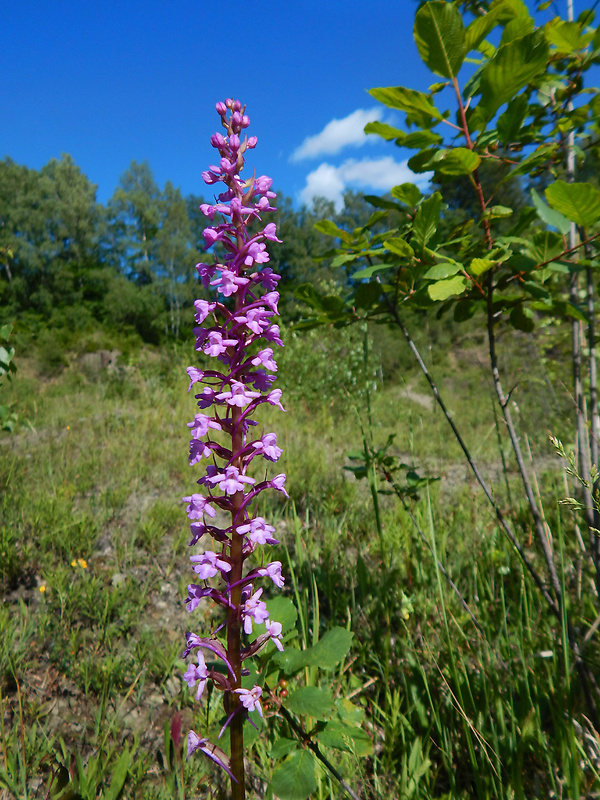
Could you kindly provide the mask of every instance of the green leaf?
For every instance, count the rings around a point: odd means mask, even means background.
[[[434,145],[441,144],[443,141],[443,137],[431,130],[422,130],[408,133],[402,143],[402,146],[413,149],[418,149],[425,148],[433,144]]]
[[[493,260],[488,258],[473,258],[469,266],[469,272],[476,277],[484,273],[490,269],[497,263]]]
[[[386,270],[392,268],[392,265],[388,264],[378,264],[376,265],[370,266],[358,271],[350,276],[353,280],[358,280],[370,278],[375,274],[380,271]]]
[[[510,180],[518,175],[530,173],[535,169],[544,165],[551,160],[558,147],[558,143],[551,143],[549,144],[541,145],[533,152],[527,156],[513,169],[508,174],[502,182]]]
[[[465,47],[467,53],[477,49],[482,41],[483,41],[498,23],[502,8],[497,6],[485,14],[477,17],[469,24],[465,32]]]
[[[591,35],[583,36],[580,23],[573,21],[564,21],[559,18],[555,18],[544,26],[544,32],[549,43],[555,47],[557,52],[561,54],[569,55],[575,51],[585,47],[591,39]]]
[[[429,148],[420,151],[409,158],[407,164],[410,170],[415,173],[422,173],[427,172],[433,169],[433,162],[439,154],[443,152],[443,151],[437,148]]]
[[[7,323],[0,326],[0,340],[7,342],[12,332],[13,324],[11,323]]]
[[[357,286],[354,296],[354,304],[357,308],[370,309],[374,305],[378,303],[382,293],[382,289],[380,284],[376,282],[371,282],[369,283],[362,283]]]
[[[551,207],[558,211],[578,225],[585,227],[592,225],[600,219],[600,193],[595,187],[588,183],[568,183],[561,180],[557,180],[545,190],[546,198]]]
[[[494,205],[486,209],[486,210],[483,216],[487,219],[504,218],[509,218],[513,213],[513,209],[509,208],[505,206],[498,205]]]
[[[332,220],[324,219],[320,220],[314,224],[314,228],[321,233],[339,238],[347,235],[345,231],[341,230]]]
[[[482,70],[480,83],[481,99],[478,108],[486,120],[490,120],[498,108],[513,98],[519,90],[530,83],[545,70],[548,58],[548,45],[542,32],[538,30],[501,46]]]
[[[531,189],[531,194],[534,205],[540,219],[547,224],[555,228],[561,233],[565,235],[569,233],[571,223],[563,214],[556,210],[552,209],[544,202],[535,189]]]
[[[504,144],[509,144],[517,139],[523,123],[529,112],[529,105],[526,95],[518,95],[509,102],[505,111],[498,117],[497,124],[497,130],[500,141]]]
[[[404,140],[406,136],[406,132],[402,130],[378,121],[368,122],[363,131],[367,134],[377,134],[387,141],[396,139],[400,139]]]
[[[298,741],[282,737],[282,738],[276,740],[271,749],[270,753],[270,757],[275,760],[283,758],[293,751],[298,748]]]
[[[322,745],[343,751],[352,752],[352,748],[349,743],[348,738],[344,736],[343,732],[336,727],[330,728],[329,723],[324,730],[317,734],[317,741]]]
[[[407,242],[400,238],[392,238],[384,241],[384,246],[391,252],[405,258],[410,258],[414,256],[414,250]]]
[[[297,609],[293,602],[288,598],[278,595],[266,601],[267,608],[270,619],[281,623],[283,634],[294,627],[297,617]]]
[[[473,151],[463,147],[457,147],[446,150],[440,150],[430,163],[429,168],[446,175],[454,176],[470,174],[481,164],[481,158]]]
[[[466,43],[464,26],[461,14],[454,5],[443,0],[433,0],[427,2],[417,11],[414,28],[414,36],[420,56],[427,66],[435,73],[447,78],[454,78],[458,73],[466,55]]]
[[[377,208],[400,211],[405,211],[399,204],[378,196],[374,195],[365,195],[364,198],[366,201]]]
[[[453,317],[456,322],[461,322],[466,321],[472,318],[477,308],[476,303],[466,298],[461,299],[455,304],[454,309]]]
[[[339,627],[333,627],[323,635],[319,641],[311,649],[313,653],[313,659],[311,663],[325,670],[332,669],[341,663],[349,652],[354,634],[346,629]]]
[[[457,263],[452,263],[446,262],[437,264],[426,271],[423,277],[426,279],[435,280],[441,280],[452,276],[462,269],[462,265]]]
[[[521,305],[517,305],[511,311],[509,319],[512,326],[517,329],[528,333],[534,330],[534,325],[533,312],[529,309]]]
[[[435,192],[431,197],[421,203],[418,208],[415,217],[413,225],[413,235],[418,245],[423,249],[436,233],[440,218],[442,202],[442,198],[440,192]]]
[[[296,690],[287,698],[286,707],[293,712],[299,715],[307,715],[322,720],[327,720],[332,716],[335,710],[333,700],[329,692],[314,686],[305,686]]]
[[[272,792],[281,800],[305,800],[317,790],[317,783],[315,771],[316,761],[310,750],[304,749],[293,753],[274,771],[270,785]]]
[[[126,780],[131,760],[131,754],[128,747],[126,746],[119,758],[112,772],[111,782],[109,787],[102,797],[106,800],[117,800],[122,790]]]
[[[442,115],[434,105],[429,96],[422,92],[402,87],[382,87],[369,90],[369,94],[388,107],[401,110],[406,113],[408,121],[422,128],[430,128],[435,123],[443,119]]]
[[[411,183],[405,183],[391,188],[391,195],[396,199],[412,208],[415,208],[421,198],[421,192],[417,186]]]
[[[462,294],[466,289],[466,279],[462,276],[455,276],[449,279],[436,282],[431,284],[427,287],[429,296],[435,301],[442,301],[454,296]]]

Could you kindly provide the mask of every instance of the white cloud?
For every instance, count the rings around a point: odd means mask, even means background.
[[[391,156],[375,159],[364,159],[360,161],[350,158],[337,167],[324,162],[307,176],[306,185],[300,194],[300,200],[309,206],[315,197],[323,197],[334,202],[336,211],[343,209],[343,193],[350,185],[360,188],[368,188],[382,192],[388,191],[394,186],[407,182],[414,182],[423,189],[428,182],[432,173],[415,175],[409,168],[406,161],[396,162]]]
[[[364,134],[364,126],[371,121],[380,120],[384,110],[376,107],[371,109],[359,109],[342,119],[332,119],[320,133],[306,138],[298,148],[291,154],[291,161],[298,161],[317,157],[328,154],[334,154],[348,146],[360,147],[370,140],[376,141],[377,137]]]

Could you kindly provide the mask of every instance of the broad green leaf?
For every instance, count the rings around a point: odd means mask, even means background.
[[[305,686],[296,690],[287,698],[286,707],[293,712],[299,715],[307,715],[322,720],[326,720],[330,718],[335,711],[333,700],[329,692],[314,686]]]
[[[548,42],[555,47],[558,53],[568,55],[587,46],[591,40],[592,35],[582,35],[581,26],[579,22],[571,21],[564,21],[559,18],[555,18],[546,24],[543,29]]]
[[[547,262],[560,256],[563,252],[564,248],[563,237],[555,231],[545,230],[537,233],[533,236],[532,240],[522,252],[534,261],[535,265]]]
[[[411,183],[404,183],[391,189],[392,196],[401,202],[413,208],[417,205],[422,196],[420,191],[416,185]]]
[[[388,107],[401,110],[406,113],[408,121],[422,128],[429,128],[444,118],[432,102],[429,96],[422,92],[401,87],[383,87],[369,90],[369,94]]]
[[[341,229],[331,220],[323,219],[316,222],[314,226],[316,230],[324,234],[340,238],[347,234]]]
[[[297,609],[293,602],[288,598],[278,595],[266,601],[267,609],[269,612],[269,618],[282,624],[282,632],[284,633],[293,628],[297,618]]]
[[[436,233],[440,218],[442,202],[442,198],[440,192],[435,192],[432,196],[420,204],[415,215],[413,226],[413,235],[417,244],[423,249]]]
[[[520,175],[530,173],[535,169],[539,167],[544,166],[551,160],[558,148],[558,143],[554,142],[550,144],[540,145],[534,152],[527,156],[513,169],[507,175],[503,180],[504,182]]]
[[[488,35],[498,23],[502,9],[497,7],[485,14],[477,17],[467,26],[465,33],[465,44],[467,53],[478,48],[480,44]]]
[[[595,187],[588,183],[568,183],[561,180],[557,180],[545,190],[546,198],[551,207],[558,211],[578,225],[585,227],[592,225],[600,219],[600,193]]]
[[[478,167],[481,162],[481,158],[475,153],[467,148],[461,147],[457,147],[451,149],[438,151],[437,155],[430,163],[430,168],[445,175],[464,175],[472,173]]]
[[[431,145],[441,144],[444,137],[433,131],[425,129],[420,131],[415,131],[406,135],[406,138],[402,141],[402,146],[413,149],[419,149],[428,147]]]
[[[378,303],[382,293],[382,289],[380,284],[376,282],[371,282],[369,283],[362,283],[357,286],[354,295],[353,305],[358,308],[369,309],[374,305]]]
[[[511,311],[509,319],[512,326],[517,329],[526,332],[531,332],[535,328],[533,314],[531,310],[521,305],[516,305]]]
[[[382,122],[376,121],[372,122],[368,122],[363,131],[367,134],[377,134],[386,140],[403,139],[402,144],[406,136],[406,132]]]
[[[476,277],[484,273],[490,269],[495,265],[496,261],[492,259],[486,258],[473,258],[469,266],[469,272]]]
[[[332,669],[340,664],[349,652],[354,634],[346,629],[339,627],[334,627],[325,633],[317,643],[311,648],[312,652],[312,664],[322,669],[327,670]]]
[[[441,280],[452,276],[462,269],[462,264],[445,262],[436,265],[427,270],[423,276],[425,279],[436,280]]]
[[[384,241],[384,247],[394,254],[406,258],[410,258],[414,256],[414,250],[407,242],[400,238],[392,238]]]
[[[506,218],[510,217],[513,213],[513,209],[509,208],[505,206],[498,205],[494,205],[486,209],[486,210],[483,216],[487,219]]]
[[[465,298],[458,300],[454,307],[453,319],[457,322],[462,322],[472,318],[477,308],[476,303],[472,300]]]
[[[365,195],[364,199],[372,205],[378,208],[386,209],[391,210],[404,211],[400,205],[384,198],[379,197],[374,195]]]
[[[0,340],[8,341],[10,335],[13,327],[13,323],[7,323],[0,326]]]
[[[283,758],[293,751],[298,748],[298,741],[282,737],[282,738],[277,739],[273,745],[269,754],[272,759],[277,760]]]
[[[433,163],[438,155],[444,152],[444,151],[437,148],[429,148],[421,150],[413,156],[409,158],[407,164],[410,170],[415,173],[422,173],[430,171],[435,168]]]
[[[556,210],[549,207],[539,195],[535,189],[531,189],[531,196],[538,215],[543,222],[555,228],[561,233],[565,235],[569,233],[571,223],[563,214]]]
[[[354,280],[359,280],[371,278],[375,274],[380,271],[386,270],[392,268],[392,265],[388,264],[378,264],[376,265],[370,266],[360,270],[349,277]]]
[[[501,46],[482,70],[480,83],[481,99],[479,106],[480,111],[487,120],[491,119],[498,108],[513,98],[519,90],[526,86],[545,70],[548,58],[548,45],[542,32],[538,30]]]
[[[431,284],[427,287],[428,293],[432,300],[437,301],[442,301],[454,296],[462,294],[466,289],[466,279],[462,276],[455,276],[449,279],[436,282]]]
[[[518,95],[509,102],[506,110],[498,117],[497,124],[497,130],[500,141],[504,144],[508,144],[517,139],[524,121],[528,115],[529,109],[528,101],[526,95]]]
[[[322,745],[343,751],[352,752],[352,748],[349,743],[349,736],[344,734],[338,727],[331,727],[329,723],[324,730],[317,734],[317,741]]]
[[[335,256],[331,262],[331,267],[338,267],[350,263],[358,258],[360,258],[362,254],[358,253],[346,253]]]
[[[315,771],[316,762],[312,752],[306,748],[293,753],[274,771],[270,785],[272,792],[281,800],[307,800],[317,789],[317,783]]]
[[[427,66],[435,73],[447,78],[454,78],[458,73],[466,55],[466,49],[465,30],[461,14],[454,5],[443,0],[431,0],[423,5],[417,12],[414,26],[414,36],[420,56]]]

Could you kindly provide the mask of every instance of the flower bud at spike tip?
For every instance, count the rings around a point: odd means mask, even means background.
[[[275,223],[267,222],[257,231],[264,214],[276,210],[270,203],[275,197],[269,176],[242,178],[246,153],[257,146],[256,136],[240,139],[240,132],[251,124],[241,101],[228,98],[215,104],[225,133],[215,132],[210,138],[214,161],[201,175],[207,185],[223,183],[222,191],[216,190],[212,203],[202,203],[200,210],[210,223],[203,232],[207,252],[216,244],[222,261],[206,252],[206,263],[196,264],[202,295],[194,303],[196,351],[214,360],[215,367],[205,364],[187,367],[187,389],[200,385],[195,396],[199,410],[186,423],[190,433],[189,465],[202,470],[196,481],[201,491],[183,497],[192,535],[189,547],[201,549],[189,557],[196,583],[189,583],[186,604],[189,613],[210,605],[226,616],[222,623],[206,622],[199,627],[217,629],[209,638],[189,631],[183,657],[190,658],[183,680],[202,703],[207,683],[223,693],[226,716],[221,732],[230,727],[230,757],[202,735],[189,731],[188,756],[200,750],[232,777],[232,786],[244,786],[243,720],[250,714],[262,714],[262,688],[242,689],[242,658],[255,654],[269,642],[282,651],[282,624],[270,618],[262,592],[284,587],[281,561],[270,561],[259,554],[262,548],[279,544],[275,527],[258,514],[259,494],[270,489],[287,496],[284,473],[269,474],[282,452],[275,433],[249,434],[258,423],[252,416],[258,407],[274,406],[283,410],[281,389],[273,389],[277,368],[273,345],[282,345],[278,325],[272,319],[278,315],[278,276],[268,265],[270,248],[280,242]],[[199,649],[209,649],[212,662],[221,660],[226,668],[212,670]],[[231,513],[230,525],[221,529],[215,508]],[[256,625],[260,633],[249,654],[246,638]]]

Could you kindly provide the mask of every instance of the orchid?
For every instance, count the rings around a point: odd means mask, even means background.
[[[282,624],[269,618],[262,587],[254,589],[254,582],[267,577],[280,589],[284,584],[279,560],[258,568],[245,568],[245,562],[260,546],[278,544],[273,527],[253,509],[260,492],[272,488],[287,496],[283,472],[269,479],[262,468],[258,480],[247,473],[257,456],[269,464],[277,461],[282,452],[274,432],[248,438],[249,430],[258,423],[250,417],[263,402],[283,410],[281,390],[272,388],[278,370],[273,347],[282,346],[279,327],[272,319],[278,314],[278,277],[268,265],[270,257],[266,244],[279,242],[276,225],[270,222],[256,233],[256,222],[262,223],[262,215],[274,209],[269,202],[276,197],[269,177],[241,179],[245,152],[257,145],[257,137],[241,137],[250,122],[240,101],[228,99],[215,106],[226,134],[216,133],[209,140],[220,156],[202,175],[209,187],[221,182],[226,186],[213,203],[202,203],[200,210],[211,224],[202,232],[207,250],[218,244],[218,253],[213,262],[195,265],[201,284],[214,298],[194,301],[196,351],[217,360],[215,370],[188,366],[189,389],[200,383],[196,399],[200,411],[188,425],[191,434],[189,463],[193,466],[209,458],[204,474],[196,482],[205,491],[184,497],[192,535],[191,547],[208,534],[218,546],[190,556],[193,569],[203,584],[188,585],[187,610],[193,612],[205,598],[224,608],[227,621],[216,630],[226,627],[226,645],[215,635],[207,637],[188,632],[184,658],[197,648],[206,649],[227,665],[227,673],[207,665],[200,651],[183,676],[190,689],[197,685],[196,697],[199,701],[208,682],[223,693],[227,715],[221,733],[230,728],[231,758],[192,730],[188,738],[188,756],[200,749],[232,777],[232,797],[244,798],[243,721],[254,710],[262,716],[261,687],[242,688],[242,661],[271,641],[282,651]],[[217,514],[213,505],[231,513],[231,525],[223,529],[206,521]],[[267,631],[243,649],[241,636],[252,634],[254,625],[265,625]],[[223,588],[208,585],[211,579],[222,581]]]

